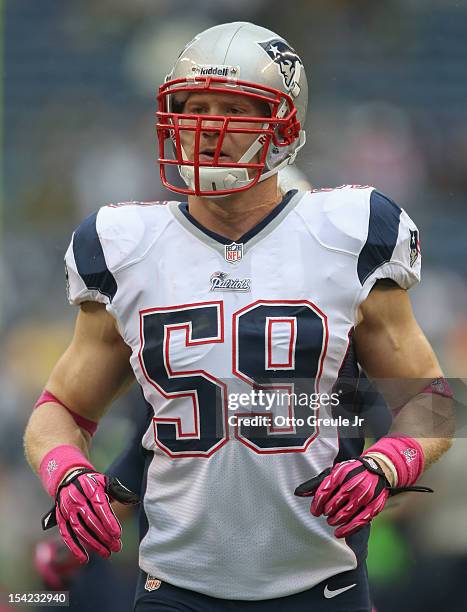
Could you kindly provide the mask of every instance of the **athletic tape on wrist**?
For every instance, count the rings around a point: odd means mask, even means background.
[[[383,463],[385,467],[387,467],[390,472],[392,477],[392,481],[390,481],[391,486],[396,487],[398,484],[398,478],[397,471],[392,461],[385,455],[379,452],[372,451],[370,452],[367,451],[365,454],[366,457],[371,457],[379,460]]]
[[[400,487],[410,486],[414,484],[423,472],[424,466],[424,453],[420,444],[414,439],[403,434],[392,434],[394,435],[382,438],[364,452],[362,456],[369,454],[376,453],[384,455],[393,464],[397,474],[397,486]]]
[[[85,467],[93,470],[95,469],[92,465],[77,447],[70,445],[60,445],[49,451],[43,458],[40,465],[39,472],[40,477],[43,484],[48,493],[54,498],[59,485],[68,471],[72,468],[77,467]]]
[[[69,408],[55,396],[51,393],[48,390],[44,389],[34,406],[34,410],[44,403],[56,403],[60,405],[67,410],[74,420],[79,427],[85,430],[92,436],[93,436],[97,429],[97,423],[80,415],[73,411]]]

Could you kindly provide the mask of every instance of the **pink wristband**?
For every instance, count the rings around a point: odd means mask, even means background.
[[[424,466],[424,454],[421,445],[413,438],[400,434],[395,434],[390,437],[386,437],[382,438],[364,452],[362,456],[369,454],[379,453],[387,457],[393,464],[396,470],[398,478],[397,485],[401,487],[410,486],[414,484],[423,472]]]
[[[69,445],[60,445],[49,451],[43,458],[40,465],[39,472],[40,477],[43,484],[48,493],[54,498],[59,485],[67,472],[74,467],[85,467],[93,470],[95,469],[92,465],[77,447]]]

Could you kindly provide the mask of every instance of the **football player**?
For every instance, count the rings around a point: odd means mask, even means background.
[[[69,302],[80,306],[73,341],[52,372],[28,424],[24,440],[28,460],[55,501],[55,517],[64,541],[83,563],[89,549],[105,557],[120,549],[120,527],[111,510],[109,499],[135,500],[131,493],[96,471],[88,457],[90,439],[112,399],[136,377],[153,411],[153,421],[141,440],[148,453],[144,478],[144,525],[139,557],[140,573],[135,610],[221,610],[368,611],[370,607],[365,561],[369,522],[382,510],[389,495],[412,488],[424,469],[450,447],[450,392],[433,351],[413,317],[407,290],[420,279],[419,230],[404,210],[373,188],[353,186],[307,192],[278,190],[277,171],[292,163],[305,142],[307,82],[301,58],[281,36],[250,23],[229,23],[202,32],[184,48],[158,94],[157,130],[161,181],[184,201],[110,204],[84,220],[74,233],[66,257]],[[384,394],[397,413],[391,432],[363,452],[363,439],[346,435],[342,421],[320,418],[338,408],[342,377],[357,376],[358,364],[374,379],[397,379],[398,385],[385,384]],[[169,168],[177,166],[184,186],[172,181]]]

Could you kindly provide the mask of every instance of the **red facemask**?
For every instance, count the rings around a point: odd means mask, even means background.
[[[278,90],[243,81],[234,81],[219,77],[203,77],[197,76],[189,79],[184,78],[168,81],[160,87],[158,96],[157,129],[160,171],[162,183],[169,189],[178,193],[201,196],[221,196],[243,191],[252,187],[259,182],[266,165],[270,145],[277,149],[291,145],[300,135],[300,125],[296,117],[297,111],[290,96]],[[267,104],[270,109],[270,116],[261,117],[187,114],[173,111],[174,94],[188,95],[195,92],[226,93],[244,96]],[[258,136],[238,161],[221,161],[220,157],[224,140],[227,134],[253,134]],[[212,160],[200,160],[200,143],[202,133],[216,133],[218,136]],[[188,160],[183,151],[181,137],[183,131],[194,132],[194,147],[193,160]],[[166,166],[176,165],[188,186],[183,188],[171,183],[167,177]],[[250,161],[259,151],[259,161]],[[165,152],[168,144],[170,148],[170,153]]]

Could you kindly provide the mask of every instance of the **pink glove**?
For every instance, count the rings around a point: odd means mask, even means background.
[[[66,476],[57,489],[55,507],[42,519],[43,529],[48,529],[57,524],[61,535],[64,542],[81,563],[87,563],[89,556],[86,549],[93,551],[103,557],[108,558],[112,552],[118,552],[121,548],[121,526],[110,505],[110,501],[114,499],[123,503],[132,504],[140,502],[138,496],[127,489],[115,478],[109,479],[104,475],[88,468],[78,468]]]
[[[410,438],[404,437],[383,439],[368,449],[363,456],[336,464],[332,469],[328,468],[312,479],[301,484],[295,491],[295,495],[303,497],[315,496],[309,511],[315,516],[326,515],[329,526],[337,526],[335,536],[339,538],[346,537],[357,531],[369,523],[384,507],[388,497],[405,491],[433,492],[430,488],[410,486],[419,476],[423,467],[423,458],[407,452],[407,445],[418,453],[422,451],[420,445]],[[395,467],[399,481],[405,486],[391,487],[383,471],[375,459],[365,455],[370,452],[384,455]]]
[[[322,514],[328,516],[327,521],[329,525],[339,527],[334,531],[337,538],[345,537],[353,533],[371,521],[383,508],[389,495],[389,484],[382,470],[372,458],[366,459],[362,457],[337,464],[316,489],[310,511],[316,518]],[[311,489],[306,495],[313,495]]]

